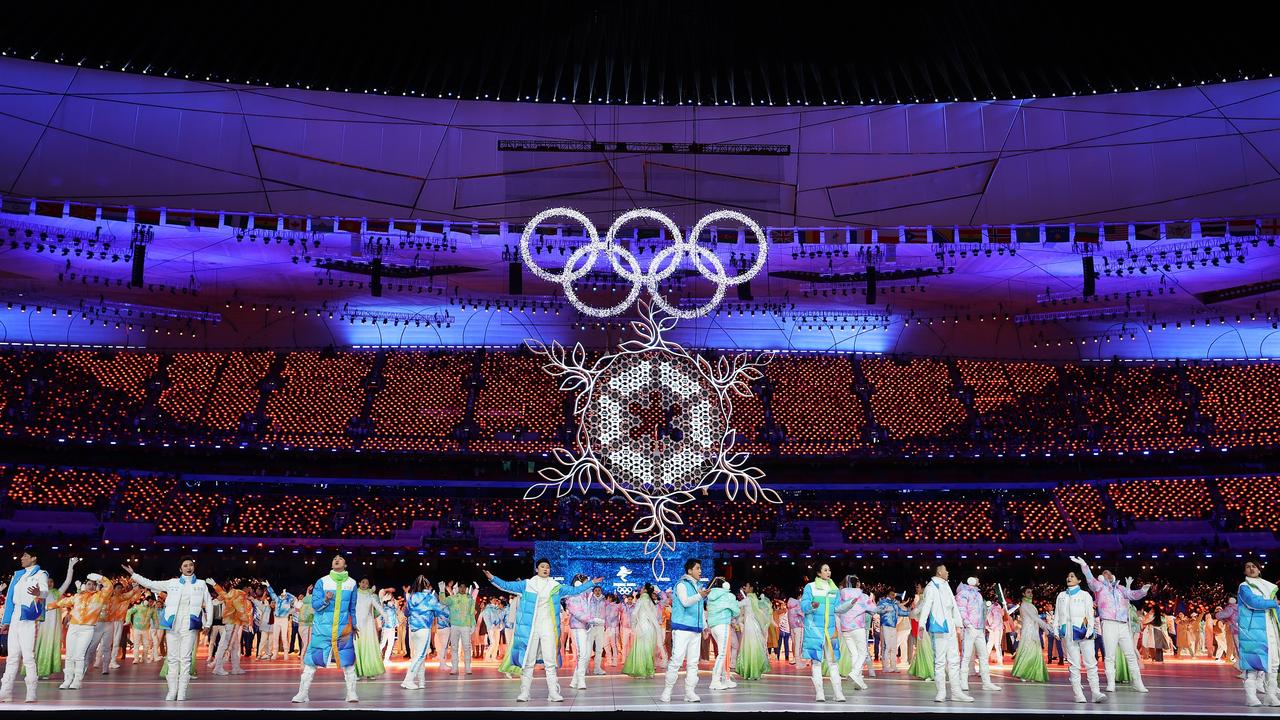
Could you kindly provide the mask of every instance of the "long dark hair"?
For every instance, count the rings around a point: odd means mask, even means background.
[[[420,574],[414,581],[412,588],[412,592],[422,592],[429,591],[432,587],[429,581],[425,576]]]

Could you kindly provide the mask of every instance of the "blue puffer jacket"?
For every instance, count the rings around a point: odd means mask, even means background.
[[[1268,647],[1267,624],[1280,622],[1275,586],[1271,584],[1270,597],[1266,597],[1259,591],[1262,586],[1255,587],[1247,580],[1241,583],[1238,593],[1238,662],[1240,671],[1267,671]]]

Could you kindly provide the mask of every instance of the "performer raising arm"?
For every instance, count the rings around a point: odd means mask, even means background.
[[[35,702],[38,683],[38,677],[35,651],[36,639],[36,629],[44,609],[44,600],[49,590],[49,576],[38,566],[38,552],[29,547],[20,557],[21,569],[14,574],[7,591],[0,631],[7,630],[9,638],[5,672],[0,683],[0,702],[7,702],[12,699],[13,687],[20,667],[24,667],[26,672],[26,702]]]
[[[1096,597],[1097,614],[1100,621],[1103,641],[1104,665],[1107,682],[1106,692],[1115,692],[1117,646],[1122,654],[1132,680],[1134,690],[1144,693],[1148,692],[1142,680],[1140,663],[1137,658],[1133,637],[1129,630],[1129,615],[1130,603],[1146,597],[1151,587],[1147,585],[1136,591],[1127,586],[1121,586],[1110,570],[1102,570],[1100,579],[1094,576],[1088,564],[1082,558],[1072,556],[1070,560],[1080,566],[1087,584]]]
[[[180,575],[167,581],[154,581],[139,575],[128,564],[121,566],[133,582],[154,592],[166,594],[164,610],[160,617],[160,625],[166,632],[168,671],[166,675],[168,686],[166,701],[186,700],[194,651],[198,636],[206,621],[212,617],[212,601],[206,584],[195,577],[195,557],[185,556],[180,561]]]
[[[549,702],[563,702],[556,676],[556,668],[559,662],[557,644],[560,633],[560,599],[590,591],[594,584],[604,582],[602,577],[573,588],[567,588],[550,578],[551,568],[549,560],[539,559],[535,564],[535,575],[527,580],[508,581],[495,577],[489,570],[484,571],[486,578],[498,588],[520,596],[519,615],[515,634],[511,647],[511,663],[522,668],[520,695],[516,696],[518,702],[528,702],[536,664],[540,659],[545,669]]]

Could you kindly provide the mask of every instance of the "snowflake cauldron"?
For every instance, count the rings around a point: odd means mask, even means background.
[[[543,370],[560,379],[560,390],[576,393],[574,411],[579,420],[574,452],[560,447],[553,451],[560,466],[540,469],[541,481],[527,490],[525,499],[536,499],[553,490],[559,498],[576,490],[586,493],[594,483],[649,511],[632,526],[633,533],[646,535],[645,553],[652,556],[657,576],[665,569],[663,550],[675,550],[675,528],[683,523],[679,508],[695,500],[695,494],[723,481],[728,499],[735,500],[740,492],[750,501],[782,502],[776,492],[759,484],[765,473],[747,465],[748,454],[733,452],[735,435],[731,423],[733,396],[750,397],[750,384],[763,376],[760,369],[771,360],[771,354],[722,356],[713,363],[662,337],[677,324],[677,317],[661,317],[644,301],[640,302],[641,319],[630,324],[637,338],[621,344],[616,353],[606,354],[588,366],[586,352],[580,342],[570,350],[555,342],[550,347],[529,340],[531,350],[547,360]]]

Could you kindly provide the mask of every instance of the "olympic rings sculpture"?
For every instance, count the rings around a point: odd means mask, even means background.
[[[520,239],[520,251],[523,262],[535,276],[561,286],[571,304],[582,313],[596,317],[607,317],[623,313],[634,304],[642,290],[646,290],[654,306],[672,317],[691,319],[706,315],[723,300],[726,289],[747,282],[765,266],[768,253],[768,243],[760,226],[745,214],[729,210],[714,211],[699,219],[686,239],[672,219],[663,213],[649,209],[634,209],[619,216],[608,229],[602,241],[592,222],[583,213],[565,207],[543,210],[526,224]],[[735,221],[747,227],[755,236],[759,250],[753,265],[737,275],[727,276],[723,265],[713,250],[698,245],[696,240],[711,223],[724,220]],[[570,254],[563,269],[557,272],[538,266],[530,252],[530,240],[537,226],[551,219],[566,219],[581,223],[590,241]],[[632,285],[627,295],[615,305],[598,308],[581,301],[572,285],[592,270],[601,254],[605,252],[613,272]],[[691,259],[693,267],[705,279],[715,284],[716,290],[708,301],[689,309],[676,308],[660,295],[658,284],[672,275],[687,257]],[[665,228],[673,243],[656,253],[642,270],[639,260],[625,247],[616,241],[617,233],[625,224],[639,219],[655,220]]]

